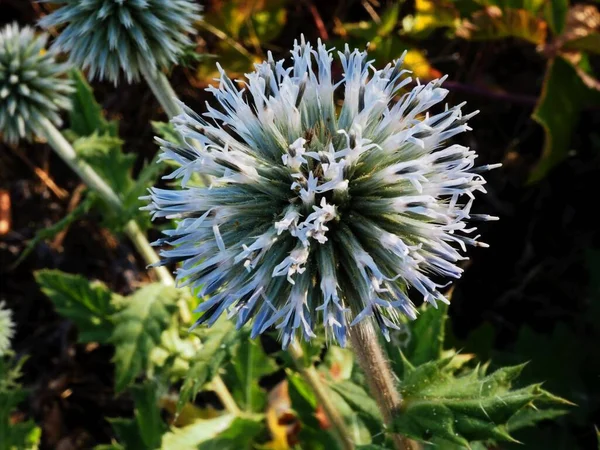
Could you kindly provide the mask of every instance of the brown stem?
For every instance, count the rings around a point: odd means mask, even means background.
[[[358,362],[365,375],[369,389],[379,407],[386,425],[390,427],[395,416],[401,413],[402,398],[397,388],[397,383],[382,349],[371,323],[367,321],[363,321],[349,328],[352,347]],[[398,434],[392,434],[392,439],[397,450],[418,450],[418,444]]]

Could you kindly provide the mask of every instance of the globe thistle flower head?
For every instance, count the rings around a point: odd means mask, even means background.
[[[475,167],[475,152],[463,146],[447,144],[450,138],[469,129],[466,121],[475,114],[462,114],[462,105],[430,112],[447,94],[441,79],[417,85],[395,101],[402,88],[408,88],[411,80],[400,59],[380,70],[373,68],[366,52],[346,50],[337,54],[344,72],[339,82],[332,79],[332,64],[335,54],[320,43],[314,48],[303,40],[293,46],[291,65],[270,58],[245,77],[244,88],[240,90],[222,70],[218,86],[209,88],[218,104],[202,116],[182,105],[183,113],[173,120],[185,142],[184,146],[162,140],[162,159],[175,161],[179,166],[168,178],[180,180],[181,189],[150,189],[148,209],[156,216],[179,220],[156,244],[171,246],[162,250],[163,264],[183,262],[176,274],[179,285],[190,285],[204,301],[196,310],[203,313],[198,322],[212,324],[224,312],[237,317],[238,327],[252,319],[254,337],[274,325],[280,330],[284,348],[299,332],[306,340],[314,336],[317,322],[322,322],[328,335],[344,346],[348,326],[366,319],[374,321],[387,338],[402,314],[414,320],[417,312],[410,298],[419,297],[431,304],[448,301],[440,291],[440,278],[459,278],[463,270],[457,265],[469,245],[480,245],[469,222],[495,218],[471,213],[475,191],[485,192],[482,172],[493,166]],[[211,175],[212,184],[205,188],[193,182],[193,174]],[[337,90],[344,98],[338,112],[334,100]]]
[[[42,19],[39,24],[43,27],[65,27],[53,44],[55,48],[69,53],[71,62],[80,67],[89,71],[90,78],[107,79],[117,84],[120,71],[124,72],[129,82],[139,79],[141,64],[147,64],[151,70],[166,68],[176,62],[186,46],[192,45],[188,35],[194,32],[193,23],[201,18],[200,14],[201,8],[194,0],[43,0],[42,1],[64,5]]]
[[[4,356],[8,351],[11,347],[11,341],[14,336],[14,329],[15,325],[12,318],[12,311],[8,309],[5,309],[5,303],[2,301],[0,301],[0,357]]]
[[[70,108],[70,96],[72,89],[70,80],[64,76],[68,66],[57,62],[53,53],[45,50],[47,38],[46,34],[36,35],[31,27],[21,28],[15,23],[4,26],[0,31],[0,136],[5,142],[14,143],[23,138],[30,139],[39,132],[40,119],[47,119],[57,125],[61,125],[60,111]]]

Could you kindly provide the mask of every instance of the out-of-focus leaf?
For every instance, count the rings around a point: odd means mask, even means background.
[[[393,31],[396,26],[398,22],[398,18],[400,9],[400,5],[399,2],[389,6],[383,13],[380,18],[380,22],[377,27],[377,35],[383,37],[387,36]]]
[[[435,309],[430,305],[426,304],[422,307],[418,319],[409,323],[412,336],[405,353],[408,360],[415,366],[440,359],[442,354],[445,336],[445,329],[448,311],[448,305],[440,302]]]
[[[310,388],[298,374],[288,371],[289,394],[293,408],[301,420],[302,426],[299,434],[299,438],[305,448],[309,448],[312,450],[329,450],[338,448],[337,443],[331,432],[322,429],[320,423],[315,414],[317,409],[317,400],[314,394]]]
[[[143,443],[147,449],[154,449],[160,447],[163,433],[167,430],[162,418],[158,404],[158,387],[156,383],[148,380],[145,384],[131,386],[130,390],[134,400],[135,406],[135,419]]]
[[[102,108],[96,101],[91,87],[80,70],[72,70],[71,77],[75,86],[75,91],[72,98],[72,108],[69,114],[70,120],[70,132],[75,134],[78,137],[88,136],[97,133],[102,135],[106,134],[115,138],[118,134],[116,121],[106,121],[102,112]]]
[[[550,28],[555,35],[558,35],[563,32],[567,19],[567,15],[569,8],[569,0],[553,0],[546,3],[546,9],[545,14],[546,20]]]
[[[415,12],[414,16],[406,16],[403,20],[403,31],[412,37],[421,38],[428,37],[436,28],[448,27],[452,29],[456,28],[459,24],[459,13],[454,2],[447,0],[415,0]]]
[[[249,331],[245,329],[237,333],[237,339],[231,351],[231,363],[233,370],[228,372],[230,376],[227,381],[238,404],[243,410],[256,412],[263,411],[267,401],[267,396],[265,390],[259,386],[259,382],[260,378],[277,370],[278,366],[273,359],[268,357],[263,350],[259,339],[251,339]]]
[[[404,67],[412,72],[412,77],[423,80],[427,80],[439,78],[442,76],[441,72],[431,66],[421,50],[411,49],[406,54],[404,62]]]
[[[167,141],[174,143],[183,144],[183,140],[180,135],[175,129],[172,123],[168,122],[152,121],[151,124],[154,132],[161,138]]]
[[[596,6],[590,5],[575,5],[569,9],[563,33],[556,38],[552,45],[564,51],[581,51],[593,53],[600,53],[600,12]]]
[[[14,423],[11,419],[11,415],[18,405],[26,399],[27,393],[21,386],[18,380],[21,376],[21,368],[26,359],[16,362],[11,358],[0,358],[0,450],[37,450],[41,437],[41,429],[32,421]]]
[[[355,411],[357,415],[365,424],[374,436],[378,435],[384,427],[383,421],[377,404],[371,395],[366,392],[364,388],[350,381],[342,381],[335,383],[331,383],[330,388],[344,399],[345,402]]]
[[[140,431],[135,420],[134,419],[122,418],[108,418],[107,420],[110,424],[119,442],[128,450],[148,450],[144,443],[140,433]]]
[[[529,181],[534,182],[541,179],[556,165],[567,156],[573,128],[577,122],[579,113],[590,98],[590,91],[583,82],[573,66],[562,58],[558,57],[549,61],[542,90],[538,104],[532,116],[545,130],[545,142],[542,156],[530,175]]]
[[[261,416],[254,417],[246,416],[236,418],[227,429],[223,431],[214,437],[201,443],[198,447],[199,450],[251,450],[255,448],[255,438],[265,429]]]
[[[433,437],[468,447],[470,441],[493,439],[498,440],[513,440],[507,429],[507,422],[521,409],[534,403],[543,404],[558,404],[567,402],[550,394],[538,385],[534,385],[514,390],[512,385],[521,372],[523,366],[504,367],[489,375],[484,374],[486,369],[479,367],[466,374],[458,376],[446,368],[452,359],[448,358],[424,364],[415,368],[405,369],[405,376],[401,383],[401,393],[404,400],[402,411],[394,421],[393,430],[415,439],[429,440]]]
[[[108,341],[114,328],[111,317],[115,310],[111,303],[112,292],[103,284],[98,282],[92,283],[82,276],[65,273],[58,270],[40,270],[35,273],[36,282],[53,303],[57,312],[74,323],[77,327],[79,333],[78,338],[79,342],[97,342],[104,343]]]
[[[81,203],[64,217],[54,224],[46,228],[38,230],[35,235],[27,244],[25,248],[21,253],[16,261],[12,264],[11,268],[16,268],[35,248],[41,241],[49,240],[53,238],[68,227],[74,222],[84,216],[96,202],[96,197],[92,194],[87,193]]]
[[[180,390],[180,395],[177,407],[179,411],[187,401],[192,401],[205,384],[214,378],[225,361],[228,354],[229,346],[235,341],[237,333],[231,321],[227,320],[220,320],[210,328],[207,338],[203,340],[203,345],[190,362],[190,368]]]
[[[168,327],[172,316],[177,309],[176,302],[179,296],[177,289],[157,283],[153,283],[145,286],[127,298],[126,307],[111,317],[116,326],[110,339],[115,346],[115,354],[113,358],[115,365],[115,391],[119,392],[129,385],[141,372],[148,369],[150,352],[160,341],[162,332]]]
[[[354,359],[354,355],[351,350],[342,348],[336,346],[332,346],[327,349],[324,362],[320,367],[326,370],[327,375],[335,382],[345,380],[349,380],[352,374]]]
[[[172,425],[176,427],[184,427],[192,424],[199,420],[204,420],[219,417],[222,413],[222,411],[215,408],[209,404],[202,408],[190,403],[186,403],[179,413],[177,413],[177,406],[178,396],[170,395],[162,395],[159,400],[159,406],[170,414],[175,416]]]
[[[470,20],[464,20],[456,30],[456,36],[470,40],[495,40],[509,37],[513,37],[522,39],[537,45],[544,44],[547,32],[547,26],[546,22],[524,9],[503,9],[493,6],[477,12],[472,16]]]
[[[213,419],[205,420],[200,420],[190,425],[180,428],[174,428],[163,436],[161,450],[198,450],[200,444],[215,437],[220,433],[228,429],[237,416],[230,414],[226,414]]]

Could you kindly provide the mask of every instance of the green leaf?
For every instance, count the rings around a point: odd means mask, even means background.
[[[415,439],[429,440],[433,437],[467,447],[470,441],[493,439],[498,440],[513,440],[508,432],[507,423],[516,413],[527,405],[540,404],[557,404],[566,402],[545,391],[537,384],[518,389],[512,389],[512,385],[521,372],[524,366],[515,366],[502,368],[489,375],[485,375],[485,368],[479,367],[458,377],[451,368],[452,357],[424,364],[406,371],[400,389],[404,402],[401,413],[394,419],[393,430]]]
[[[331,383],[330,388],[340,395],[353,409],[369,428],[373,432],[379,432],[384,428],[383,420],[376,402],[370,394],[366,392],[364,388],[356,384],[349,381],[343,381],[336,383]]]
[[[135,404],[135,419],[143,442],[146,448],[150,449],[159,448],[161,444],[162,436],[167,429],[161,417],[160,410],[158,406],[158,392],[159,388],[155,382],[149,381],[141,385],[135,385],[130,388]]]
[[[72,108],[70,112],[70,131],[77,136],[88,136],[95,133],[102,134],[106,134],[110,136],[117,136],[117,122],[113,121],[109,122],[105,120],[101,107],[96,101],[91,87],[80,70],[72,70],[71,77],[74,82],[75,91],[72,98]]]
[[[21,386],[18,380],[21,376],[21,369],[25,359],[16,362],[11,358],[0,358],[0,450],[33,450],[37,449],[41,438],[41,429],[37,427],[33,421],[22,422],[14,424],[11,420],[11,415],[18,405],[26,399],[28,393]]]
[[[120,418],[107,418],[107,420],[111,425],[117,438],[126,450],[148,450],[145,445],[141,436],[140,431],[136,422],[134,419]]]
[[[569,0],[554,0],[546,2],[545,17],[548,24],[550,28],[555,35],[559,35],[563,32],[567,19],[567,15],[569,8]]]
[[[409,322],[409,326],[411,331],[411,338],[405,353],[406,357],[413,365],[417,366],[427,362],[437,360],[441,358],[445,336],[445,329],[448,311],[448,305],[440,302],[436,308],[429,305],[425,305],[421,308],[421,312],[417,320]]]
[[[157,283],[153,283],[145,286],[127,298],[125,308],[112,316],[115,327],[110,340],[115,346],[115,354],[113,358],[115,365],[115,392],[120,392],[131,383],[137,375],[149,368],[149,356],[152,349],[159,344],[162,332],[167,329],[171,319],[177,308],[176,303],[179,296],[177,289]]]
[[[177,408],[179,412],[186,402],[192,401],[205,384],[213,379],[217,374],[219,369],[224,363],[228,354],[228,347],[232,345],[236,338],[236,332],[233,323],[225,319],[219,321],[209,329],[208,337],[203,341],[203,345],[190,362],[190,368],[181,388]]]
[[[289,395],[292,407],[297,414],[302,424],[302,427],[299,434],[299,438],[305,448],[313,450],[330,450],[339,448],[337,442],[333,435],[327,430],[323,430],[320,423],[315,415],[317,407],[317,400],[312,390],[298,374],[288,370],[287,375]]]
[[[578,51],[587,52],[595,54],[600,54],[600,33],[596,32],[592,32],[582,37],[576,38],[569,40],[564,44],[562,48],[569,51]]]
[[[199,444],[198,449],[201,450],[251,450],[255,448],[254,441],[265,429],[264,425],[261,418],[241,417],[237,417],[230,425],[227,429],[210,439]]]
[[[216,437],[220,433],[228,429],[237,416],[231,414],[227,414],[208,420],[199,420],[190,425],[180,428],[175,428],[171,431],[165,434],[163,438],[161,450],[197,450],[201,443]]]
[[[112,293],[106,286],[99,282],[90,283],[87,279],[81,276],[65,273],[58,270],[40,270],[35,273],[36,282],[53,303],[57,312],[74,323],[77,327],[79,332],[78,342],[98,342],[103,343],[107,342],[113,331],[113,326],[110,315],[115,312],[111,304]]]
[[[131,175],[131,171],[137,157],[133,154],[124,154],[121,149],[123,142],[118,138],[107,135],[95,134],[79,138],[73,142],[73,146],[78,155],[94,168],[98,173],[121,198],[122,196],[130,190],[134,183]]]
[[[549,61],[542,91],[537,107],[533,113],[532,118],[544,128],[545,134],[545,143],[541,158],[530,175],[529,181],[534,182],[543,178],[553,167],[566,158],[571,140],[573,129],[577,122],[580,112],[590,97],[590,90],[584,84],[572,65],[558,56]]]
[[[64,217],[54,224],[46,228],[44,228],[36,232],[35,236],[28,242],[26,247],[21,253],[10,269],[15,269],[35,248],[39,243],[45,240],[49,240],[53,238],[68,227],[74,222],[84,216],[96,202],[96,198],[93,194],[87,193],[81,203]]]
[[[377,29],[377,34],[382,37],[389,35],[395,28],[398,22],[400,7],[400,3],[396,3],[391,5],[385,10],[381,16],[380,20],[381,19]]]
[[[154,132],[160,137],[166,141],[179,144],[183,144],[184,142],[179,133],[175,129],[172,123],[170,122],[150,121]]]
[[[507,423],[507,428],[510,433],[525,428],[533,426],[542,421],[555,419],[569,413],[568,411],[563,409],[546,409],[524,408],[511,417]]]
[[[226,372],[231,375],[227,380],[236,401],[245,411],[263,411],[266,404],[267,398],[266,391],[259,386],[260,378],[276,371],[278,367],[274,359],[268,357],[265,353],[262,347],[259,339],[251,339],[249,330],[245,329],[238,333],[236,338],[237,342],[231,351],[231,364],[234,370]]]

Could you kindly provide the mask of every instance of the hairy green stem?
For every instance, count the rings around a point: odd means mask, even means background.
[[[113,208],[118,211],[123,211],[123,204],[119,197],[112,189],[98,174],[92,167],[78,157],[71,144],[67,141],[59,130],[48,120],[43,118],[40,124],[43,132],[49,144],[54,150],[85,183],[98,194]],[[147,264],[152,264],[160,260],[154,249],[150,245],[145,235],[134,220],[130,220],[125,226],[125,232]],[[229,413],[237,414],[241,412],[234,399],[221,378],[217,376],[213,381],[214,390]],[[161,283],[171,286],[175,286],[175,280],[169,271],[164,267],[153,267],[155,272]],[[191,317],[185,301],[179,306],[184,308],[187,315]]]
[[[355,446],[351,438],[351,435],[342,417],[332,402],[330,394],[327,392],[327,388],[312,363],[306,364],[304,360],[304,353],[301,347],[296,341],[292,341],[287,350],[302,377],[309,385],[312,389],[329,420],[334,429],[342,449],[347,450],[353,450]]]
[[[362,370],[365,375],[369,389],[377,403],[382,414],[385,424],[390,428],[394,418],[401,413],[402,403],[402,397],[398,391],[396,379],[391,369],[371,323],[367,321],[363,321],[349,328],[349,332],[353,351]],[[416,450],[418,447],[416,443],[398,434],[391,434],[396,450]]]

